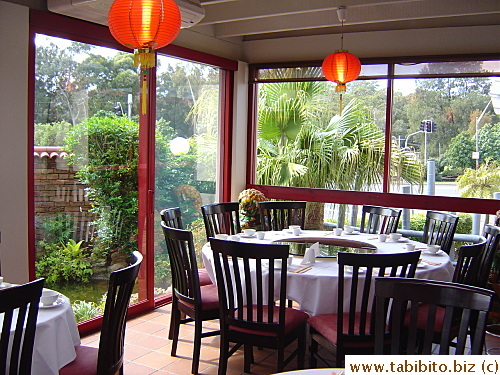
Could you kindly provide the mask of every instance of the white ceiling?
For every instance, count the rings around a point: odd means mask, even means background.
[[[284,58],[288,59],[285,52],[278,53],[278,49],[311,48],[308,43],[315,44],[316,51],[320,42],[330,41],[329,51],[339,47],[340,22],[336,11],[340,5],[347,8],[344,27],[345,39],[352,46],[354,39],[361,49],[368,36],[377,33],[377,40],[389,37],[393,39],[395,35],[407,36],[416,35],[416,39],[428,34],[423,34],[422,30],[447,30],[449,37],[467,35],[464,30],[471,27],[481,31],[476,39],[469,41],[471,46],[487,42],[481,39],[487,37],[496,45],[489,48],[498,51],[499,41],[498,34],[484,36],[484,30],[498,30],[500,23],[500,0],[200,0],[205,12],[205,17],[196,25],[188,29],[183,29],[174,43],[196,49],[246,61],[277,61]],[[105,10],[102,14],[106,14],[113,0],[50,0],[54,1],[67,1]],[[95,15],[83,12],[79,14],[78,18],[105,24],[105,18],[96,21]],[[362,55],[371,55],[369,44],[365,51],[358,51]],[[259,48],[266,48],[266,54],[260,53]],[[318,56],[323,56],[324,52],[318,52]],[[427,54],[426,50],[416,54]],[[470,48],[463,53],[471,53]],[[391,55],[392,51],[381,55]],[[17,2],[24,0],[7,0]],[[427,42],[432,44],[432,38]]]

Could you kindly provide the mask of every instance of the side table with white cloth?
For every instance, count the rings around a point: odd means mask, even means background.
[[[56,302],[50,306],[44,306],[40,304],[37,321],[35,335],[32,363],[32,370],[31,375],[58,375],[60,369],[72,361],[76,358],[75,346],[80,345],[80,338],[72,308],[69,300],[65,295],[60,295]],[[8,287],[9,283],[3,283],[1,287]]]
[[[297,241],[307,242],[311,245],[315,242],[335,242],[336,240],[345,245],[345,240],[352,241],[358,241],[362,244],[357,247],[376,247],[375,254],[382,254],[406,252],[406,243],[414,243],[417,249],[422,251],[421,259],[416,272],[416,278],[444,281],[451,281],[453,276],[454,268],[448,255],[442,251],[435,254],[427,253],[425,244],[403,238],[397,241],[388,240],[380,243],[377,236],[372,234],[362,234],[334,236],[331,231],[309,231],[305,230],[298,236],[294,236],[286,231],[280,232],[266,232],[265,240],[258,240],[254,237],[242,237],[239,241],[258,243]],[[314,263],[307,266],[301,266],[302,257],[294,255],[288,268],[287,285],[287,298],[296,301],[299,305],[301,310],[305,311],[313,316],[322,314],[333,313],[337,311],[338,265],[336,257],[317,257]],[[208,242],[202,249],[204,265],[211,279],[215,282],[212,251]]]

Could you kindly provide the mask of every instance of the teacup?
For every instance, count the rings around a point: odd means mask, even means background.
[[[257,232],[256,233],[257,239],[262,240],[263,240],[265,236],[265,232],[261,231]]]
[[[301,226],[299,225],[289,225],[289,230],[294,231],[292,230],[296,228],[301,229]]]
[[[353,226],[345,225],[344,227],[344,231],[347,233],[353,233],[354,229],[354,227]]]
[[[427,245],[427,251],[434,254],[437,253],[440,249],[440,245]]]
[[[336,236],[340,236],[342,233],[343,229],[341,228],[335,228],[334,231],[334,235]]]
[[[380,242],[385,242],[387,238],[387,235],[382,233],[378,235],[378,238]]]
[[[240,236],[236,234],[234,235],[232,235],[228,237],[228,240],[235,241],[235,242],[239,242],[240,240]]]
[[[296,236],[300,235],[301,231],[300,225],[299,227],[296,227],[292,228],[293,235]]]
[[[251,236],[255,235],[256,231],[255,229],[244,229],[243,232],[245,236]]]
[[[53,305],[54,301],[55,303],[59,296],[59,293],[55,291],[48,289],[44,289],[40,298],[41,303],[42,301],[43,306],[48,306]]]
[[[397,240],[401,239],[402,235],[401,233],[390,233],[390,235],[389,235],[391,239],[391,240],[395,241],[399,241]]]
[[[406,250],[409,251],[414,251],[416,246],[416,245],[411,243],[407,243],[406,246]]]
[[[226,240],[228,239],[228,234],[224,234],[220,233],[222,234],[215,234],[215,238],[217,239]]]
[[[0,287],[3,283],[3,276],[0,276]]]

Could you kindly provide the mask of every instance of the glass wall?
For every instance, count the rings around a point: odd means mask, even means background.
[[[47,287],[55,289],[69,296],[78,322],[102,315],[109,272],[127,266],[129,253],[137,249],[138,180],[138,159],[139,129],[137,111],[139,78],[133,64],[133,55],[108,48],[36,34],[34,156],[36,250],[36,277],[45,277]],[[132,299],[132,303],[139,301],[137,292]]]
[[[274,190],[266,185],[330,189],[338,191],[331,201],[365,201],[376,204],[368,195],[354,194],[350,192],[396,193],[452,197],[493,198],[493,193],[500,191],[497,177],[500,172],[500,154],[497,147],[500,122],[498,101],[500,60],[442,61],[435,58],[431,62],[377,63],[363,63],[360,78],[347,84],[347,91],[340,95],[334,91],[335,84],[324,80],[319,64],[309,63],[305,66],[285,64],[281,67],[255,64],[250,70],[251,83],[255,88],[257,103],[255,183],[268,192],[277,191],[276,195],[287,194],[285,190]],[[377,196],[390,204],[412,207],[403,197],[387,194]],[[345,206],[326,204],[324,218],[340,216],[337,211],[347,210]],[[418,200],[416,213],[426,209],[426,201]],[[316,197],[317,193],[302,190],[306,200]],[[456,212],[460,206],[459,202],[446,201]],[[355,223],[356,205],[353,205],[351,221]],[[480,230],[475,215],[475,233]],[[474,202],[464,202],[471,209]]]
[[[200,267],[201,265],[201,247],[207,241],[200,207],[205,204],[215,203],[219,129],[220,119],[220,69],[198,63],[190,62],[159,55],[157,70],[156,109],[156,167],[155,208],[156,212],[155,239],[155,297],[170,292],[171,279],[169,259],[160,225],[160,211],[165,208],[177,207],[181,208],[183,227],[193,232],[195,245],[200,252]]]

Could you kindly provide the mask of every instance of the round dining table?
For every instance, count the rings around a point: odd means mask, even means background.
[[[72,308],[69,299],[63,295],[59,295],[57,300],[52,306],[44,306],[40,304],[37,320],[32,361],[32,368],[31,375],[58,375],[61,368],[73,361],[76,357],[75,346],[80,345],[80,338]],[[3,283],[0,288],[9,287],[10,283]]]
[[[241,242],[260,243],[302,243],[309,247],[316,243],[337,244],[355,251],[376,254],[386,254],[406,252],[406,243],[415,243],[415,250],[422,250],[421,259],[417,267],[415,278],[445,281],[452,281],[454,267],[448,255],[443,251],[433,254],[426,251],[426,245],[403,237],[396,241],[388,239],[384,242],[379,241],[378,235],[355,232],[351,234],[343,233],[339,236],[335,236],[332,231],[320,231],[302,230],[298,237],[286,230],[279,232],[275,231],[267,232],[263,240],[259,240],[254,236],[239,236]],[[335,255],[322,256],[321,252],[310,264],[302,264],[305,256],[299,255],[291,255],[287,276],[287,298],[298,303],[300,309],[313,316],[323,314],[333,313],[337,312],[338,264]],[[215,284],[215,275],[213,263],[213,253],[208,242],[202,249],[203,262],[210,278]],[[347,272],[345,276],[346,286],[350,284],[349,280],[350,276]],[[344,308],[348,308],[346,300]]]

